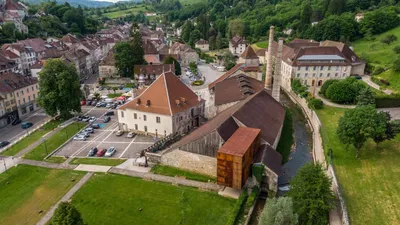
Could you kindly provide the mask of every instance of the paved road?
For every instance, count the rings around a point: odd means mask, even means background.
[[[372,81],[370,76],[369,75],[365,75],[362,77],[362,81],[363,81],[371,87],[375,89],[380,90],[380,86],[375,83]],[[391,90],[387,89],[385,90],[383,90],[383,92],[390,95],[392,92]]]
[[[15,126],[9,125],[0,129],[0,141],[7,141],[11,142],[18,138],[19,137],[34,129],[41,124],[50,118],[50,117],[44,114],[42,110],[39,110],[31,116],[27,118],[22,120],[24,122],[32,122],[33,124],[32,128],[26,129],[27,130],[22,129],[20,124]]]
[[[391,120],[400,120],[400,108],[379,108],[378,111],[385,111],[389,112],[391,116]]]
[[[18,158],[10,157],[0,156],[0,174],[4,172],[5,170],[9,170],[10,168],[14,166],[18,163],[19,163],[20,159]]]

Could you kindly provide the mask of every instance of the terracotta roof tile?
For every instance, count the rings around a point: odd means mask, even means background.
[[[258,57],[256,53],[255,53],[253,49],[250,45],[248,46],[247,46],[245,50],[241,55],[240,57],[246,59],[258,59]]]
[[[149,64],[160,64],[160,62],[157,58],[156,56],[152,55],[144,55],[144,57],[145,61]]]

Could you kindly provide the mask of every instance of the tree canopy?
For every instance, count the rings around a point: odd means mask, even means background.
[[[83,225],[86,223],[84,223],[80,213],[72,204],[73,203],[65,202],[61,202],[57,208],[52,219],[50,223],[50,225]]]
[[[69,118],[72,111],[81,112],[80,99],[83,96],[80,89],[79,76],[74,65],[66,63],[60,59],[48,59],[42,70],[39,74],[39,86],[40,90],[38,98],[38,102],[48,115],[55,116],[59,113],[62,118]]]
[[[324,224],[328,224],[329,220],[328,217],[328,213],[332,206],[334,198],[334,196],[331,190],[331,181],[324,171],[321,164],[315,164],[310,163],[302,167],[294,178],[290,182],[291,187],[288,196],[292,198],[293,200],[294,211],[298,214],[299,224],[307,225]]]
[[[179,63],[176,59],[171,56],[169,56],[164,60],[164,64],[174,64],[175,70],[175,75],[181,75],[181,67]]]
[[[277,199],[275,198],[271,199],[267,199],[267,201],[261,214],[258,225],[298,225],[298,215],[294,212],[293,207],[293,200],[289,197],[282,197]]]

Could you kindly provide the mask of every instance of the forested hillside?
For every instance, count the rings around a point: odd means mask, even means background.
[[[156,0],[151,2],[155,9],[166,13],[166,22],[176,22],[177,26],[183,25],[183,41],[192,43],[201,38],[209,40],[212,49],[225,47],[229,38],[236,34],[243,36],[252,43],[264,39],[271,24],[275,26],[279,36],[284,36],[283,31],[287,29],[292,29],[291,38],[311,38],[317,40],[324,40],[353,41],[360,38],[377,34],[398,26],[400,8],[398,4],[399,0],[313,0],[309,1],[297,0],[210,0],[206,2],[184,6],[177,0]],[[358,24],[354,18],[360,12],[364,12],[365,18]]]

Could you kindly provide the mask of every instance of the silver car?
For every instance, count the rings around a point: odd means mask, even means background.
[[[137,135],[133,132],[129,132],[126,137],[128,138],[132,138],[136,136]]]
[[[106,152],[104,156],[107,157],[111,157],[116,151],[115,147],[113,146],[109,148]]]
[[[72,139],[79,141],[85,141],[86,139],[86,137],[81,135],[77,135]]]

